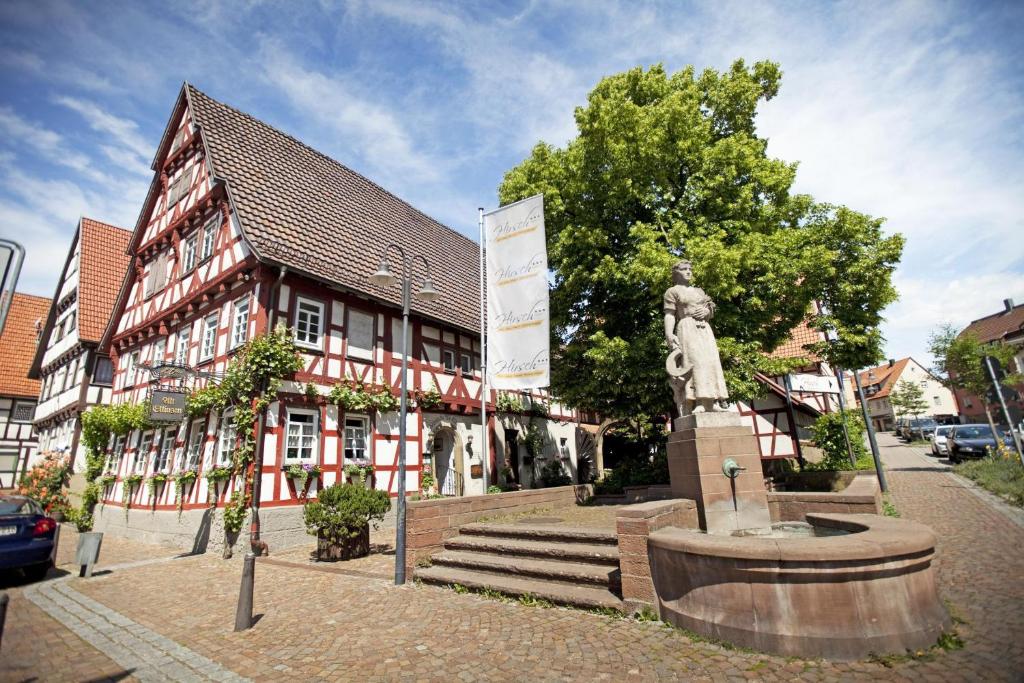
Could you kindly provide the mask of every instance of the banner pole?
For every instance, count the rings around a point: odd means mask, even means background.
[[[483,494],[487,493],[489,482],[489,469],[490,459],[489,434],[487,412],[487,352],[485,334],[486,314],[485,303],[485,286],[484,231],[484,208],[479,206],[478,211],[479,244],[480,252],[480,278],[479,282],[480,306],[481,386],[481,415],[482,439],[482,476]]]

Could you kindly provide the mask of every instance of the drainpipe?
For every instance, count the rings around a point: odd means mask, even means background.
[[[262,545],[260,541],[260,530],[259,507],[260,502],[264,447],[264,431],[266,414],[265,410],[259,414],[256,432],[256,453],[254,459],[254,474],[252,488],[250,542],[253,554],[262,555]],[[279,304],[280,287],[287,271],[286,266],[281,266],[278,276],[271,289],[268,296],[268,308],[266,333],[270,334],[273,330],[276,314]]]

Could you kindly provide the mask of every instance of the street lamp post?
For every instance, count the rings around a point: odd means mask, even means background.
[[[405,564],[406,552],[405,540],[406,526],[406,434],[407,408],[408,326],[412,279],[412,259],[418,259],[423,263],[426,273],[416,294],[416,298],[426,301],[434,301],[441,295],[434,289],[430,275],[430,266],[426,258],[418,254],[409,257],[401,247],[391,242],[384,250],[378,269],[369,279],[372,284],[381,287],[389,287],[399,282],[399,278],[391,271],[387,257],[390,250],[395,249],[400,256],[401,266],[402,309],[401,383],[398,464],[397,517],[395,567],[395,585],[403,585],[406,580]]]
[[[881,490],[884,493],[888,491],[887,483],[882,465],[880,459],[879,452],[873,427],[869,414],[865,397],[859,377],[859,372],[855,370],[853,374],[857,390],[868,435],[874,463]],[[872,380],[874,376],[872,372],[869,376]]]

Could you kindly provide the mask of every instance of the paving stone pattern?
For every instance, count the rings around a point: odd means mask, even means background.
[[[682,633],[659,624],[617,619],[572,609],[528,607],[427,586],[393,587],[380,568],[381,555],[363,563],[368,572],[313,571],[307,561],[283,566],[260,561],[257,565],[255,605],[261,617],[250,632],[232,632],[241,566],[240,557],[226,562],[214,556],[195,556],[162,563],[141,564],[84,580],[72,577],[64,587],[241,676],[257,680],[289,681],[492,680],[567,681],[572,680],[855,681],[859,680],[996,681],[1020,680],[1024,666],[1022,608],[1024,530],[930,459],[883,436],[894,502],[905,517],[929,523],[940,535],[938,563],[942,590],[969,623],[960,627],[967,641],[965,649],[916,659],[835,663],[780,658],[693,641]],[[52,656],[53,641],[24,635],[58,630],[61,642],[81,648],[83,641],[13,590],[14,627],[22,632],[5,642],[3,657],[25,662]],[[109,676],[121,667],[93,648],[90,674],[41,667],[33,674],[44,680],[81,680]],[[75,599],[73,609],[95,609],[94,604]],[[23,680],[24,674],[4,677],[0,662],[0,680]]]

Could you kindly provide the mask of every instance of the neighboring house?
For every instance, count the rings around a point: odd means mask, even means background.
[[[762,458],[769,459],[794,458],[798,452],[797,440],[809,438],[809,427],[821,414],[838,408],[834,396],[822,393],[790,391],[791,406],[786,401],[785,377],[769,377],[758,373],[757,378],[765,387],[765,396],[748,403],[737,403],[745,424],[752,427],[759,443]],[[808,363],[792,372],[834,378],[834,373],[826,363],[803,347],[824,340],[824,336],[803,322],[792,330],[788,339],[771,353],[774,358],[804,358]]]
[[[12,488],[26,469],[33,464],[37,450],[37,439],[32,423],[41,382],[28,376],[41,329],[51,303],[48,298],[14,293],[5,324],[0,334],[0,422],[0,488]]]
[[[929,407],[920,417],[952,418],[959,414],[953,393],[945,386],[926,368],[910,357],[898,360],[889,359],[886,364],[860,371],[859,376],[868,406],[868,410],[874,429],[878,431],[889,431],[894,429],[896,419],[905,415],[891,405],[891,392],[903,381],[918,384],[922,390],[922,396]],[[847,400],[854,405],[860,405],[855,393],[856,389],[852,375],[846,374]]]
[[[1003,310],[974,321],[963,330],[960,335],[973,334],[982,342],[1000,342],[1016,347],[1015,366],[1005,369],[1011,373],[1024,373],[1024,304],[1014,305],[1013,299],[1005,299]],[[982,423],[988,422],[985,412],[986,397],[979,397],[962,390],[956,390],[956,399],[961,412],[968,421]],[[1024,417],[1024,384],[1003,391],[1011,421],[1014,425],[1019,425]],[[991,407],[993,419],[997,422],[1004,422],[1000,406],[995,402]]]
[[[420,491],[424,464],[430,463],[442,494],[483,494],[481,465],[488,465],[492,484],[506,463],[518,466],[518,481],[529,484],[531,467],[519,455],[525,418],[489,415],[491,453],[484,454],[480,420],[479,255],[477,243],[437,222],[364,177],[272,127],[184,85],[153,159],[154,178],[127,250],[131,263],[102,344],[114,355],[113,401],[139,403],[147,398],[152,365],[173,364],[215,375],[226,370],[233,352],[250,339],[283,325],[291,329],[305,365],[271,403],[258,447],[264,466],[260,474],[261,523],[280,533],[271,541],[277,545],[304,541],[301,519],[303,492],[295,490],[283,470],[291,464],[320,465],[324,472],[305,494],[342,480],[345,465],[367,458],[374,464],[373,486],[397,494],[398,413],[344,412],[324,400],[331,387],[347,378],[399,391],[402,322],[400,288],[377,289],[368,280],[390,242],[428,258],[439,300],[428,303],[413,299],[410,321],[409,390],[439,388],[444,402],[434,410],[410,410],[407,425],[407,492]],[[111,464],[119,479],[105,491],[98,528],[125,527],[184,546],[208,532],[209,505],[229,499],[239,480],[212,490],[202,473],[230,462],[235,438],[229,414],[209,414],[159,430],[133,433],[112,443]],[[576,471],[577,416],[550,402],[550,418],[537,421],[546,437],[545,456],[559,458],[568,472]],[[138,487],[132,495],[132,515],[111,511],[125,503],[125,475],[197,470],[200,478],[177,502],[175,487]],[[306,395],[307,382],[320,394],[313,400]]]
[[[111,393],[112,365],[109,355],[97,353],[98,344],[109,321],[112,309],[129,263],[126,250],[131,235],[130,231],[84,217],[79,220],[42,332],[42,340],[35,352],[29,376],[40,381],[39,401],[33,419],[41,450],[62,452],[72,455],[74,473],[81,473],[85,467],[84,448],[80,447],[81,413],[92,405],[110,403]],[[72,485],[75,490],[83,483],[75,478]]]

